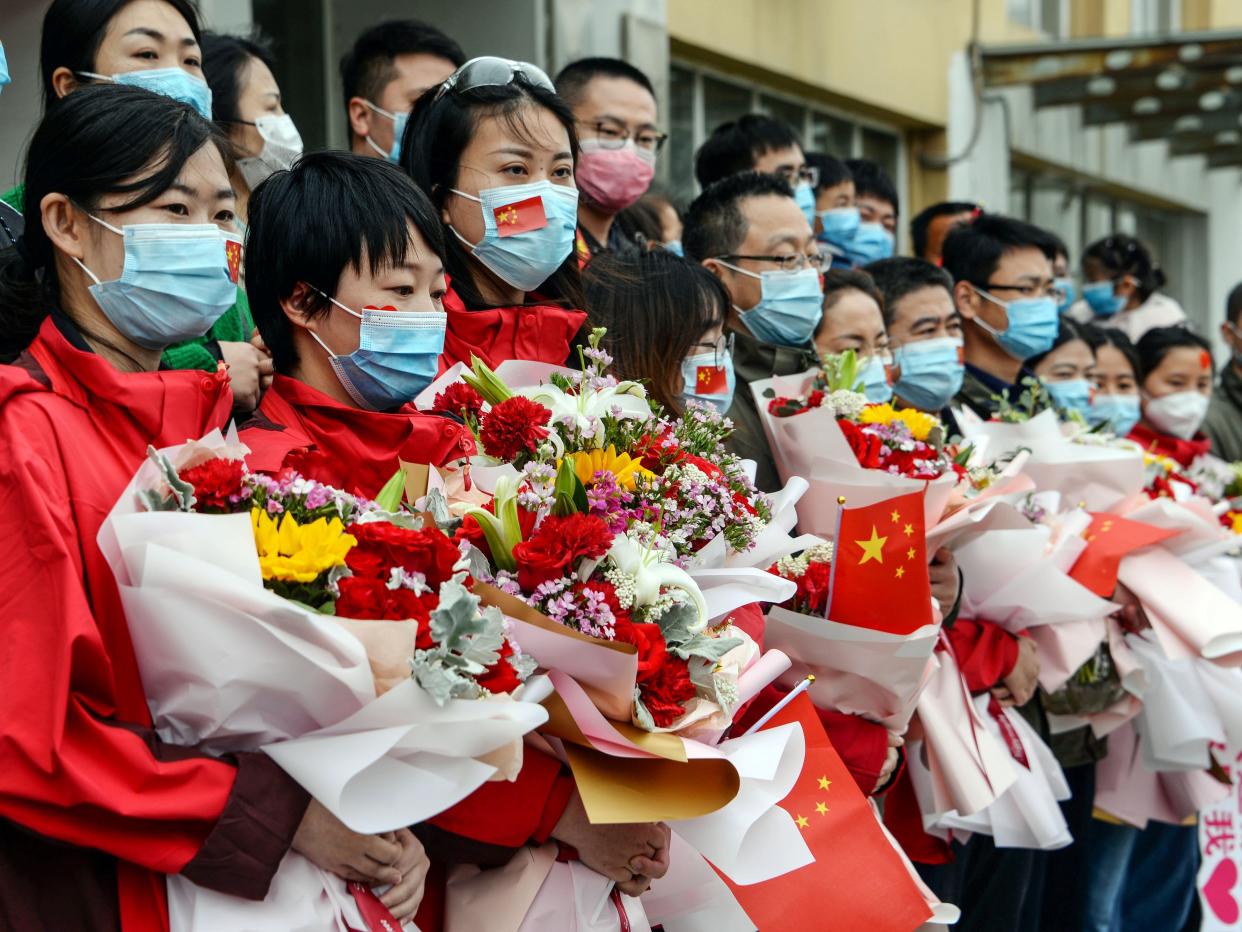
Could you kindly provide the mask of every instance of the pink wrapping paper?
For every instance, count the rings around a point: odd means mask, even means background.
[[[1154,773],[1144,767],[1136,733],[1131,725],[1127,724],[1110,734],[1108,755],[1097,764],[1095,806],[1137,828],[1143,828],[1152,820],[1172,824],[1180,824],[1201,809],[1212,805],[1225,797],[1230,789],[1204,772]]]

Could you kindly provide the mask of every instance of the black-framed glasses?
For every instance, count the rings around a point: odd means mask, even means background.
[[[616,120],[600,120],[591,122],[581,122],[580,125],[594,131],[594,137],[604,149],[618,149],[623,148],[627,140],[632,139],[638,148],[654,153],[660,150],[668,138],[668,134],[649,128],[638,129],[631,133],[628,127]]]
[[[735,336],[733,332],[724,333],[712,343],[704,341],[695,344],[695,348],[704,350],[711,349],[714,355],[714,365],[717,369],[722,367],[726,358],[731,357],[734,348]]]
[[[1049,282],[1030,284],[1020,284],[986,283],[975,286],[988,292],[999,291],[1016,291],[1024,297],[1051,297],[1055,299],[1059,297],[1061,293],[1055,282]]]
[[[782,168],[775,173],[792,186],[796,186],[804,182],[813,187],[817,187],[819,180],[819,171],[818,167],[805,165],[800,168]]]
[[[438,100],[451,90],[463,91],[481,87],[510,85],[519,75],[531,85],[540,87],[555,94],[555,86],[546,73],[533,64],[494,56],[484,56],[469,60],[443,82],[437,91],[434,100]]]
[[[771,255],[756,255],[732,254],[715,257],[721,260],[744,260],[769,262],[777,265],[781,271],[792,272],[807,268],[813,268],[821,272],[831,267],[832,255],[824,252],[817,252],[812,254],[795,253],[781,256]]]

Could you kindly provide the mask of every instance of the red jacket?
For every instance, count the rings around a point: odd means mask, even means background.
[[[470,365],[472,354],[493,368],[510,358],[562,365],[569,359],[571,343],[586,322],[587,314],[554,305],[528,305],[478,310],[468,310],[450,284],[442,302],[448,318],[444,350],[440,359],[441,373],[459,361]]]
[[[1128,438],[1138,443],[1147,451],[1172,458],[1182,467],[1188,467],[1197,458],[1210,452],[1212,442],[1201,432],[1188,441],[1173,436],[1158,434],[1139,423],[1134,427]]]
[[[373,499],[398,469],[400,460],[441,466],[476,453],[475,444],[469,429],[451,418],[423,413],[408,405],[392,413],[368,411],[343,404],[293,378],[277,374],[252,419],[241,429],[240,438],[252,450],[246,461],[252,470],[275,475],[287,468],[346,491]]]
[[[168,928],[164,873],[180,873],[205,886],[261,899],[305,811],[308,797],[263,754],[235,755],[236,765],[161,743],[154,735],[117,587],[96,542],[98,529],[145,456],[147,447],[179,444],[225,424],[233,402],[223,374],[183,371],[123,374],[87,349],[70,323],[48,319],[18,364],[0,367],[0,523],[9,544],[0,577],[5,636],[0,641],[0,880],[4,916],[19,929],[82,928],[151,932]],[[66,869],[30,870],[30,863],[67,864]]]
[[[959,618],[945,632],[951,644],[967,687],[972,694],[987,691],[998,684],[1011,673],[1018,660],[1018,642],[1016,637],[997,625],[987,621]]]

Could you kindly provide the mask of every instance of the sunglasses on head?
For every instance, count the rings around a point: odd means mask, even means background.
[[[486,56],[471,59],[445,80],[437,91],[434,99],[438,100],[447,93],[455,90],[459,92],[482,87],[505,86],[515,82],[519,76],[528,84],[555,93],[555,86],[546,73],[533,64],[492,56]]]

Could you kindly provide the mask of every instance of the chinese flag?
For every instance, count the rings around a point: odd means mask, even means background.
[[[537,195],[521,201],[493,209],[498,235],[503,238],[547,226],[547,220],[542,198]]]
[[[832,567],[827,617],[835,622],[905,636],[932,622],[930,587],[925,549],[923,491],[917,491],[858,508],[841,507]]]
[[[239,280],[241,262],[242,258],[242,244],[236,240],[226,239],[225,246],[229,277],[232,282],[236,284]]]
[[[814,863],[768,881],[744,887],[724,880],[759,932],[782,932],[805,929],[880,932],[912,932],[932,915],[896,851],[882,832],[871,808],[832,746],[806,693],[793,700],[764,727],[769,728],[798,721],[806,737],[806,759],[797,784],[780,805],[794,818],[815,858]]]
[[[1092,521],[1084,534],[1088,544],[1071,569],[1069,576],[1094,593],[1104,598],[1111,598],[1116,588],[1120,561],[1128,554],[1170,538],[1181,532],[1133,521],[1108,513],[1098,513],[1092,515]]]
[[[698,366],[696,372],[696,389],[699,393],[708,394],[722,394],[728,391],[727,374],[724,367],[710,366]]]

